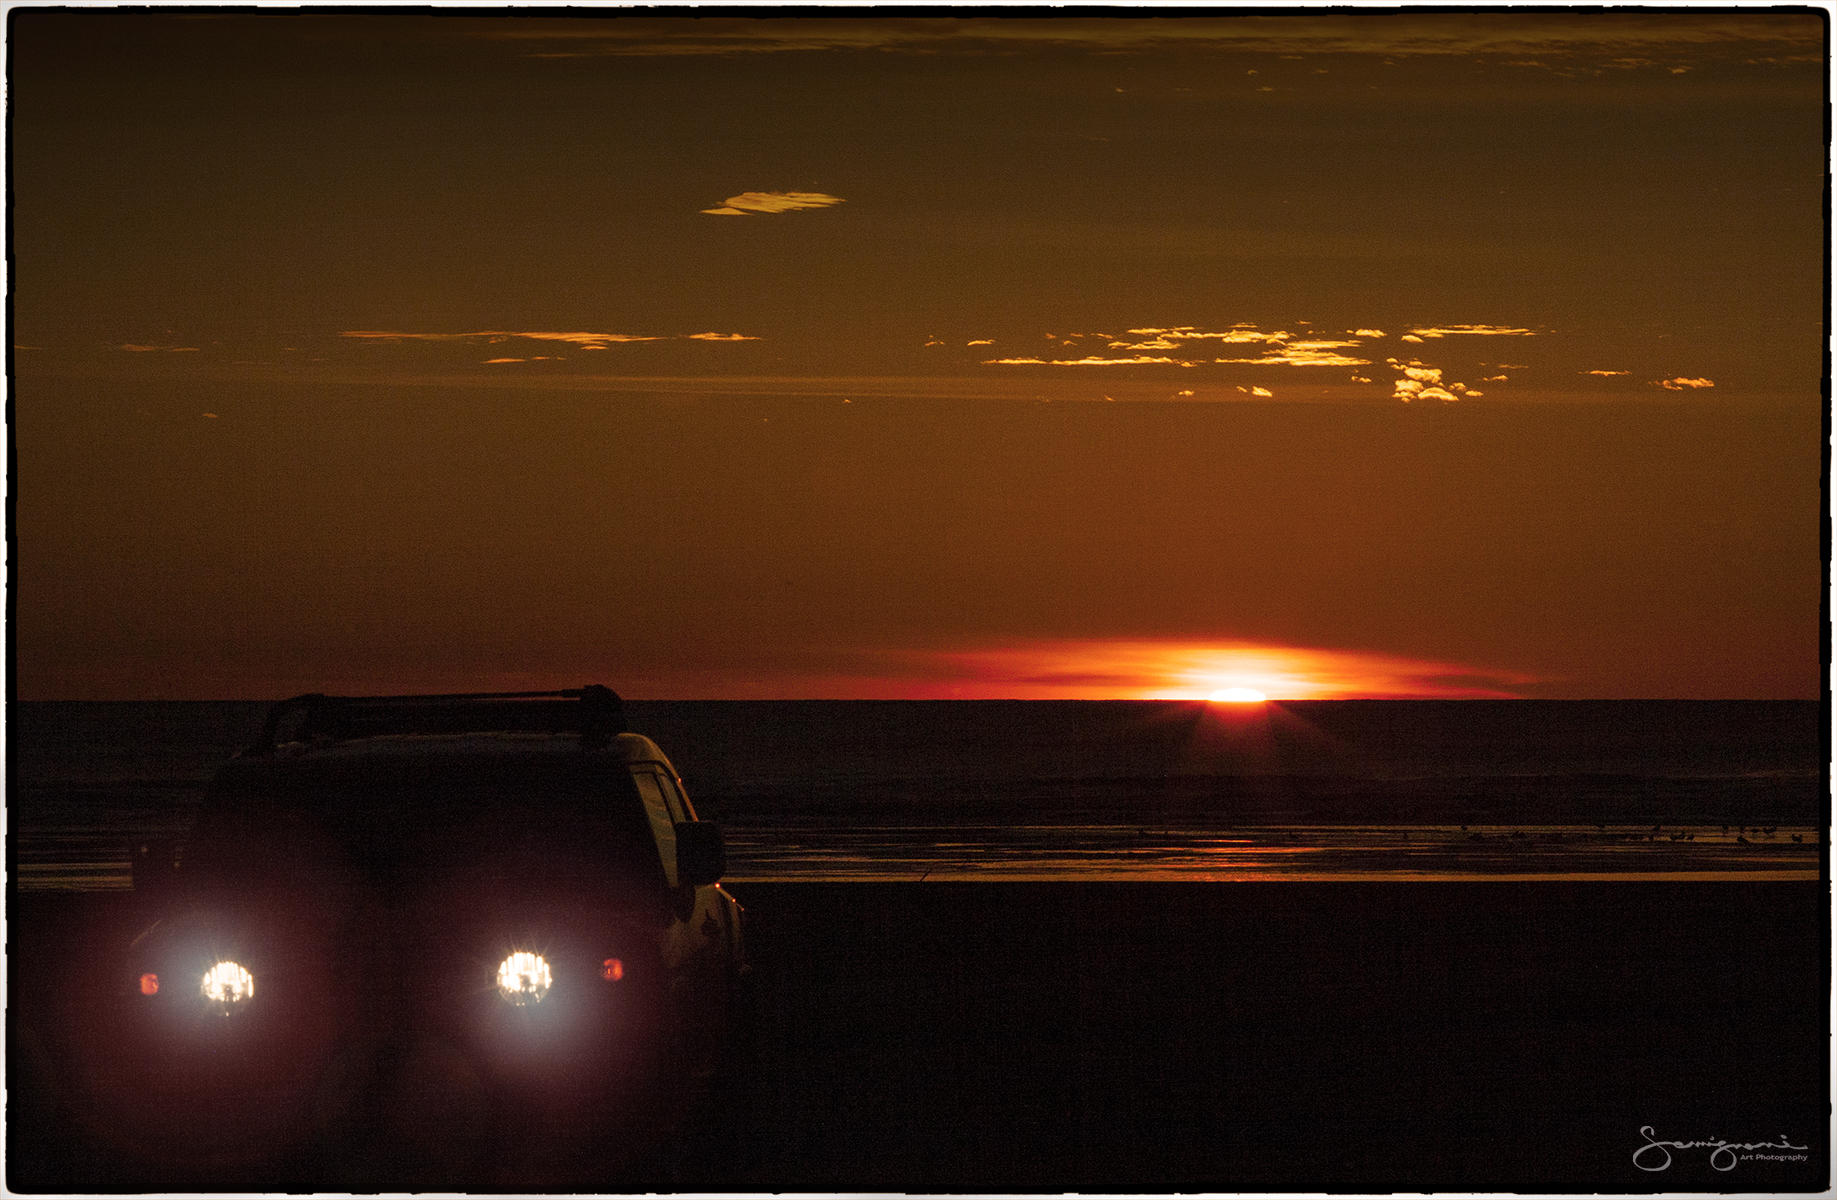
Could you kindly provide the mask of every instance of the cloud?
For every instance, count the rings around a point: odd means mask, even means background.
[[[1008,54],[1035,46],[1114,54],[1186,47],[1199,51],[1338,53],[1371,57],[1542,56],[1529,61],[1541,67],[1584,55],[1592,62],[1663,54],[1673,63],[1681,53],[1723,49],[1755,54],[1771,51],[1797,59],[1816,58],[1824,31],[1815,13],[1783,21],[1765,13],[1719,13],[1681,20],[1671,14],[1550,12],[1491,20],[1430,13],[1397,16],[1378,24],[1361,14],[1324,14],[1299,20],[1292,16],[1183,17],[1123,21],[1056,16],[1046,18],[958,19],[919,17],[748,19],[710,15],[690,20],[636,16],[611,21],[571,19],[506,22],[470,36],[530,47],[528,56],[551,58],[595,56],[717,56],[838,52]]]
[[[1452,403],[1465,399],[1481,398],[1484,394],[1462,383],[1445,380],[1444,370],[1415,360],[1404,361],[1392,358],[1385,361],[1400,375],[1393,385],[1393,397],[1405,403],[1411,403],[1419,400]]]
[[[1673,391],[1680,391],[1690,389],[1707,389],[1715,386],[1712,380],[1705,378],[1674,377],[1669,379],[1650,381],[1654,385]]]
[[[1617,377],[1630,375],[1631,371],[1623,370],[1591,369],[1583,373],[1588,375],[1606,377]]]
[[[1193,326],[1166,328],[1149,327],[1128,329],[1128,335],[1149,339],[1138,342],[1113,341],[1109,343],[1111,349],[1162,350],[1179,348],[1181,343],[1209,341],[1232,345],[1253,345],[1279,342],[1292,336],[1287,331],[1263,331],[1254,326],[1238,324],[1219,331],[1203,330]]]
[[[1535,336],[1536,330],[1527,328],[1471,324],[1444,325],[1410,329],[1410,335],[1421,338],[1441,338],[1451,336]]]
[[[717,215],[743,216],[755,214],[771,214],[801,210],[825,208],[845,202],[842,198],[818,192],[763,192],[749,191],[736,196],[730,196],[718,207],[701,210],[704,214]]]
[[[699,333],[684,335],[642,335],[600,332],[532,331],[487,330],[451,333],[363,330],[341,331],[340,338],[387,342],[481,342],[496,344],[515,339],[564,343],[589,351],[605,350],[614,345],[672,340],[690,340],[724,342],[762,340],[751,335],[711,333]]]
[[[1040,365],[1114,365],[1155,363],[1190,367],[1204,365],[1242,365],[1308,367],[1358,367],[1370,365],[1371,360],[1344,353],[1362,345],[1358,338],[1374,331],[1362,330],[1355,336],[1301,338],[1284,329],[1266,330],[1244,323],[1218,329],[1207,329],[1194,326],[1128,328],[1126,334],[1138,340],[1111,339],[1107,334],[1044,335],[1047,340],[1074,347],[1082,340],[1105,339],[1104,350],[1115,352],[1137,352],[1132,355],[1093,353],[1082,359],[1007,358],[984,361],[990,363]],[[1263,347],[1260,353],[1250,357],[1198,357],[1189,353],[1206,343]],[[1185,355],[1167,353],[1185,350]],[[983,340],[970,345],[989,344]]]
[[[1272,398],[1273,394],[1269,389],[1259,386],[1245,387],[1240,385],[1236,388],[1240,392],[1260,398]]]
[[[118,347],[121,351],[137,353],[155,353],[159,352],[174,353],[199,352],[199,347],[161,344],[146,344],[128,343],[122,344]]]
[[[1339,348],[1357,344],[1326,341],[1318,342],[1300,341],[1275,345],[1258,358],[1216,358],[1211,361],[1220,364],[1238,364],[1310,367],[1354,367],[1370,365],[1371,360],[1340,353]]]
[[[1311,321],[1299,321],[1293,328],[1305,330],[1307,337],[1281,328],[1267,329],[1245,322],[1214,328],[1191,325],[1127,327],[1124,339],[1106,340],[1101,350],[1082,357],[1008,357],[984,360],[986,365],[1103,366],[1142,365],[1367,368],[1374,360],[1358,355],[1368,340],[1391,336],[1384,329],[1361,326],[1335,335],[1328,330],[1313,331]],[[1399,397],[1455,400],[1482,395],[1468,387],[1443,381],[1441,368],[1389,359],[1389,363],[1411,385],[1399,391]],[[1532,337],[1541,331],[1531,327],[1462,323],[1415,327],[1400,336],[1404,342],[1420,345],[1447,338],[1476,336],[1499,337]],[[1081,350],[1105,334],[1044,334],[1046,341]],[[1195,352],[1212,346],[1253,348],[1253,354],[1205,356]],[[1353,375],[1352,382],[1372,382],[1366,375]],[[1503,374],[1487,377],[1488,382],[1504,382]]]
[[[1029,365],[1084,366],[1163,365],[1177,365],[1189,367],[1196,363],[1162,356],[1139,355],[1127,358],[1119,358],[1091,355],[1081,359],[1056,359],[1050,360],[1033,357],[1020,357],[983,360],[984,365]]]

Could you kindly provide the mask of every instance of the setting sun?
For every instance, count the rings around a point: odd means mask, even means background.
[[[1246,704],[1266,702],[1268,698],[1263,692],[1248,687],[1229,687],[1212,692],[1207,699],[1213,703],[1223,703]]]

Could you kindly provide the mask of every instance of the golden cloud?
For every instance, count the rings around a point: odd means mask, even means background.
[[[698,333],[685,335],[648,335],[579,331],[520,331],[488,330],[448,333],[366,330],[352,330],[339,333],[342,338],[387,342],[481,342],[496,344],[515,339],[565,343],[590,351],[604,350],[618,344],[653,342],[669,340],[691,340],[721,342],[762,340],[749,334]]]
[[[1241,364],[1309,367],[1353,367],[1370,365],[1370,360],[1343,354],[1332,348],[1317,348],[1307,343],[1292,343],[1274,347],[1262,356],[1253,358],[1218,358],[1211,361],[1220,364]]]
[[[1480,398],[1485,394],[1458,382],[1445,381],[1443,369],[1412,360],[1405,361],[1392,358],[1385,361],[1400,375],[1393,385],[1393,397],[1405,403],[1422,400],[1452,403],[1465,399]]]
[[[1715,386],[1712,380],[1705,378],[1674,377],[1669,379],[1650,381],[1655,385],[1673,391],[1680,391],[1690,389],[1707,389]]]
[[[1410,334],[1422,338],[1440,338],[1450,336],[1478,335],[1483,336],[1535,336],[1536,330],[1527,328],[1472,324],[1445,325],[1410,329]]]
[[[842,198],[818,192],[764,192],[750,191],[726,198],[719,207],[700,210],[704,214],[742,216],[825,208],[845,202]]]
[[[1079,366],[1164,365],[1195,366],[1194,362],[1159,356],[1142,355],[1126,358],[1109,358],[1093,355],[1078,359],[1059,359],[1049,360],[1036,357],[1019,357],[982,360],[984,365],[1032,365]]]
[[[1220,331],[1205,331],[1192,326],[1177,327],[1164,329],[1156,328],[1128,329],[1129,335],[1150,337],[1161,343],[1171,344],[1176,341],[1191,340],[1210,340],[1233,344],[1252,344],[1283,340],[1291,336],[1285,332],[1264,332],[1254,326],[1239,324]]]
[[[1383,334],[1379,331],[1361,330],[1355,336],[1300,338],[1288,330],[1265,330],[1246,322],[1219,329],[1206,329],[1194,326],[1128,328],[1125,333],[1138,340],[1107,340],[1105,349],[1135,354],[1091,354],[1082,359],[1009,358],[985,360],[992,364],[1027,365],[1123,365],[1127,364],[1292,366],[1297,367],[1357,367],[1370,365],[1370,360],[1343,353],[1360,346],[1359,337]],[[1248,357],[1190,358],[1163,353],[1206,342],[1265,347],[1259,355]],[[1073,347],[1081,339],[1109,338],[1104,334],[1074,334],[1067,337],[1048,333],[1045,339]]]

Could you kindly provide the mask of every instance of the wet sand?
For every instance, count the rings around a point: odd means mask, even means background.
[[[1445,825],[1307,824],[1167,827],[1124,824],[871,824],[771,823],[726,825],[730,881],[747,883],[985,881],[1285,882],[1380,881],[1814,881],[1820,877],[1821,831],[1809,826],[1734,826],[1591,824],[1479,824]],[[29,830],[18,839],[15,877],[20,890],[123,890],[130,884],[119,827],[90,830]]]
[[[749,1068],[732,1081],[674,1186],[739,1191],[1257,1191],[1273,1190],[1806,1191],[1824,1187],[1828,1168],[1827,899],[1820,883],[1291,883],[1278,887],[1233,884],[943,882],[732,883],[752,917],[762,1016]],[[8,1183],[17,1190],[170,1189],[74,1141],[55,1104],[57,1026],[72,962],[126,923],[121,895],[18,895],[10,905]],[[1682,1151],[1662,1174],[1634,1164],[1644,1125],[1666,1140],[1793,1141],[1806,1161],[1743,1161],[1729,1174],[1713,1169],[1704,1150]]]
[[[1819,878],[1821,837],[1815,828],[1572,824],[1373,825],[1308,824],[1172,828],[1109,824],[729,827],[731,877],[737,882],[787,882],[842,879],[873,881],[1255,882],[1412,881],[1814,881]]]

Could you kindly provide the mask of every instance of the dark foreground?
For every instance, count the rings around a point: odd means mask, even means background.
[[[672,1176],[644,1182],[665,1188],[754,1191],[1819,1191],[1828,1184],[1827,893],[1819,883],[975,883],[734,884],[754,923],[762,1015],[757,1045]],[[9,907],[7,1183],[15,1191],[178,1190],[197,1181],[146,1176],[77,1137],[59,1104],[59,1038],[71,1035],[64,988],[87,943],[128,923],[121,895],[15,897]],[[1715,1170],[1710,1147],[1646,1147],[1653,1141],[1791,1144],[1733,1150],[1733,1169]],[[485,1184],[457,1173],[437,1190],[476,1190]],[[226,1190],[276,1182],[216,1180]]]

